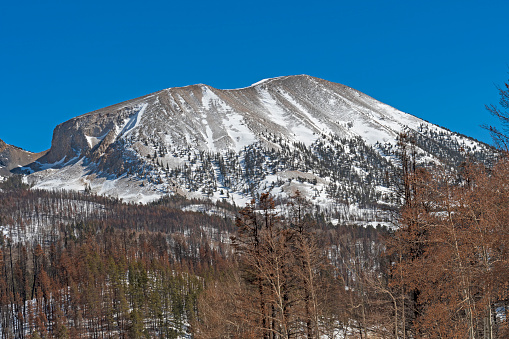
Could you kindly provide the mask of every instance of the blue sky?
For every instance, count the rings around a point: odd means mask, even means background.
[[[128,1],[34,1],[2,1],[0,8],[0,139],[31,151],[41,151],[50,147],[53,129],[56,125],[81,114],[169,87],[203,83],[222,89],[244,87],[264,78],[284,75],[307,74],[350,86],[394,107],[455,131],[489,142],[489,135],[478,125],[495,122],[484,109],[484,105],[499,102],[496,87],[509,79],[509,31],[507,27],[509,1],[313,1]]]

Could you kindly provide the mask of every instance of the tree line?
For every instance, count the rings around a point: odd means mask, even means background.
[[[507,154],[508,136],[498,129],[491,128],[501,151],[498,160],[484,158],[479,153],[459,164],[457,170],[418,161],[417,148],[423,144],[418,135],[401,133],[397,149],[387,151],[398,157],[398,171],[376,180],[389,180],[399,194],[390,198],[401,203],[395,228],[331,224],[320,210],[310,205],[297,190],[289,200],[276,200],[267,193],[262,194],[241,210],[224,202],[189,201],[178,197],[166,197],[150,205],[125,204],[118,200],[82,193],[60,191],[48,192],[29,189],[17,176],[0,184],[0,322],[2,338],[180,338],[370,338],[503,338],[508,336],[509,270],[509,161]],[[217,214],[181,211],[196,203]],[[507,108],[508,88],[501,90],[503,108]],[[493,105],[490,110],[499,117],[509,117]]]

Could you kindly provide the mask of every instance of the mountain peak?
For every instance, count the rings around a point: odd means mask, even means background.
[[[259,86],[263,84],[267,84],[276,81],[293,80],[306,79],[310,79],[314,78],[310,76],[305,74],[302,74],[298,75],[280,76],[269,78],[263,79],[247,87],[254,87]]]
[[[85,114],[58,125],[54,130],[51,151],[31,166],[29,180],[39,188],[73,188],[79,190],[87,186],[97,193],[118,196],[131,201],[149,201],[166,194],[181,194],[190,197],[207,197],[215,199],[233,199],[238,205],[247,202],[255,195],[268,191],[283,197],[298,189],[315,203],[329,206],[335,199],[351,201],[344,193],[358,190],[357,197],[370,193],[370,204],[391,203],[390,186],[386,173],[393,173],[393,154],[399,133],[404,130],[416,134],[423,161],[438,162],[450,155],[453,162],[459,160],[461,148],[489,155],[486,147],[391,107],[347,86],[303,74],[265,79],[245,88],[233,90],[221,90],[202,84],[171,88]]]

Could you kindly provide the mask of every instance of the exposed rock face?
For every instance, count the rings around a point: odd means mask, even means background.
[[[293,141],[310,141],[322,133],[331,133],[345,137],[357,135],[359,131],[352,132],[353,125],[362,125],[367,136],[371,130],[382,131],[389,138],[393,139],[404,125],[417,125],[421,120],[398,111],[346,86],[303,75],[269,79],[254,86],[233,90],[218,90],[205,85],[195,85],[179,88],[172,88],[92,112],[72,119],[57,126],[54,131],[51,150],[40,162],[55,163],[63,160],[67,161],[80,156],[88,156],[95,160],[104,154],[113,142],[132,137],[139,139],[154,138],[159,142],[181,147],[189,147],[206,151],[220,151],[230,149],[238,151],[248,144],[257,141],[270,144],[263,132],[281,135]],[[136,150],[143,154],[143,147],[134,146]],[[392,123],[379,123],[385,120]]]
[[[6,144],[3,140],[0,140],[0,176],[6,177],[12,175],[11,170],[15,169],[22,166],[25,166],[35,161],[45,154],[47,151],[39,153],[32,153],[24,150],[15,146],[10,145]]]
[[[264,80],[247,88],[228,90],[219,90],[206,85],[196,85],[167,89],[89,113],[64,122],[55,128],[51,150],[30,167],[35,173],[28,178],[44,189],[54,187],[80,189],[89,184],[97,193],[114,195],[137,201],[140,192],[152,192],[153,197],[180,192],[219,199],[226,198],[246,201],[263,191],[284,195],[298,188],[320,204],[350,200],[344,193],[355,195],[366,204],[391,203],[388,173],[393,171],[393,148],[399,133],[404,130],[416,136],[418,152],[423,162],[438,162],[448,158],[453,164],[461,160],[460,150],[471,151],[477,157],[490,157],[493,153],[488,146],[451,132],[393,108],[347,86],[304,75],[298,75]]]
[[[137,112],[130,101],[115,105],[74,118],[57,126],[54,130],[51,149],[40,162],[54,163],[63,160],[68,161],[74,158],[87,155],[89,156],[95,151],[100,154],[104,153],[109,145],[114,142],[119,132],[118,128],[124,124],[125,120]],[[143,100],[144,97],[135,100]]]

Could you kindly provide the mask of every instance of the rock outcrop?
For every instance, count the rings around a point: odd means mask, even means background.
[[[12,175],[11,171],[16,169],[27,165],[37,160],[47,153],[47,151],[42,152],[38,153],[34,153],[26,151],[18,147],[7,144],[2,140],[0,140],[0,176],[6,177]]]

